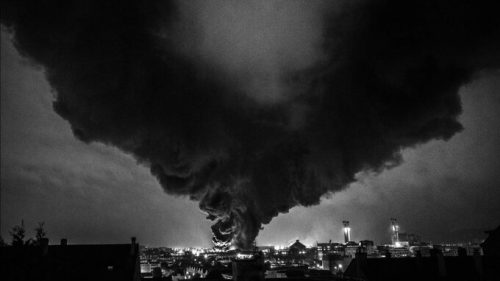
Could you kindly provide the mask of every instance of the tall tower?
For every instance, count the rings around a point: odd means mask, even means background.
[[[394,245],[399,242],[399,226],[397,223],[397,222],[396,218],[390,218],[391,222],[392,238],[391,236],[392,244]]]
[[[344,233],[344,237],[345,243],[351,241],[351,228],[349,226],[349,221],[344,220],[343,223],[344,227],[343,229]]]

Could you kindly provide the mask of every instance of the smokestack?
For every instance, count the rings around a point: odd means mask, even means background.
[[[137,243],[136,242],[136,237],[131,237],[131,246],[130,255],[133,256],[137,253],[138,247]]]
[[[343,223],[344,227],[343,229],[344,233],[344,237],[345,243],[349,243],[347,242],[351,241],[351,230],[349,226],[349,221],[344,220]]]
[[[397,223],[397,222],[396,218],[391,218],[391,225],[392,235],[391,240],[393,245],[396,245],[399,241],[399,226]]]

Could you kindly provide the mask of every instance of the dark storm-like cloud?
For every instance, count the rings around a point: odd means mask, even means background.
[[[168,194],[188,196],[200,202],[200,206],[214,222],[214,241],[220,244],[231,243],[240,248],[249,247],[263,224],[294,206],[318,204],[322,194],[339,190],[352,181],[356,173],[365,170],[379,170],[400,162],[400,149],[435,139],[448,139],[462,128],[456,118],[462,111],[457,89],[471,79],[478,70],[499,66],[499,23],[495,1],[405,1],[387,0],[346,2],[324,16],[320,31],[322,38],[321,59],[310,65],[302,63],[302,69],[280,67],[278,88],[285,93],[271,103],[262,102],[262,93],[256,98],[235,85],[233,77],[211,60],[200,60],[185,53],[174,38],[190,38],[190,33],[177,37],[180,18],[178,7],[169,1],[4,1],[2,9],[2,23],[13,31],[17,50],[45,68],[47,78],[56,92],[54,110],[71,124],[74,134],[84,142],[100,142],[118,147],[149,167]],[[265,87],[270,91],[276,87]]]

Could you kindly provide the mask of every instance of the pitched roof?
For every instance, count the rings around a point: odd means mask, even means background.
[[[289,248],[304,249],[307,247],[298,240],[295,240],[297,241],[293,243]]]

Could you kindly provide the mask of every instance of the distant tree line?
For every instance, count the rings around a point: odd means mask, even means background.
[[[14,226],[9,232],[10,238],[11,236],[11,241],[10,245],[15,247],[30,246],[36,246],[41,245],[43,239],[47,237],[47,235],[44,227],[45,223],[40,221],[37,226],[34,230],[35,230],[35,237],[26,239],[26,232],[23,219],[20,225]],[[0,239],[0,246],[10,246],[1,237]]]

